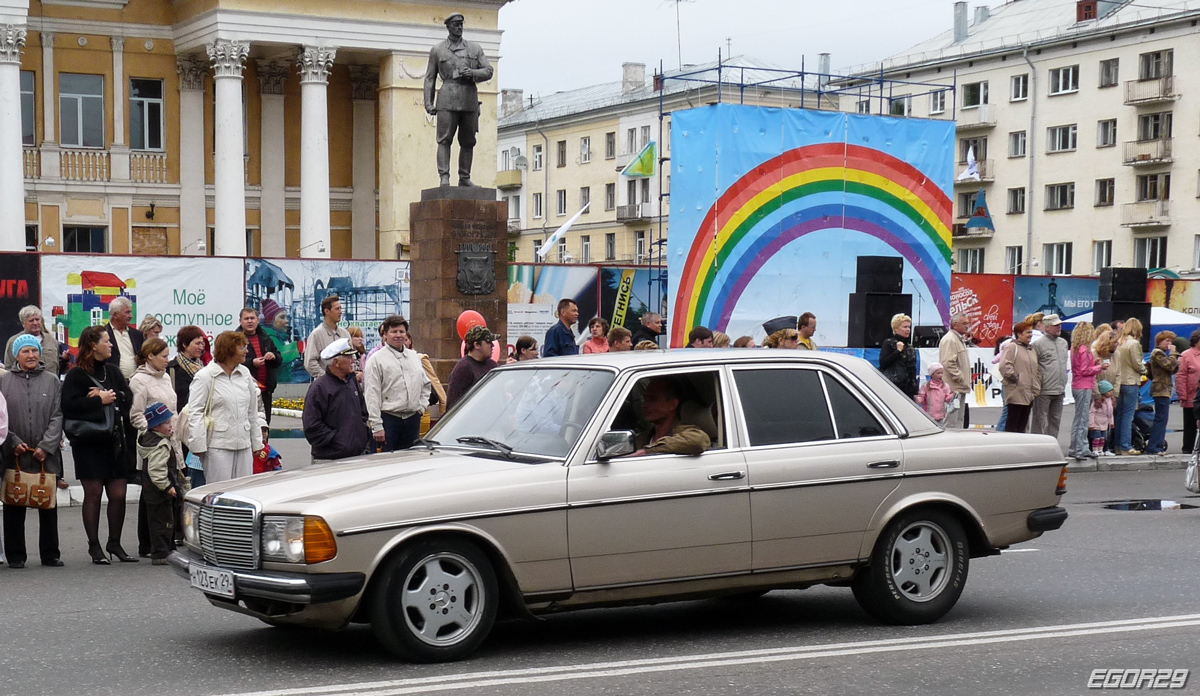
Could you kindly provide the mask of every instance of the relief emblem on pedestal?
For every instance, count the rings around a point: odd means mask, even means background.
[[[458,253],[458,265],[457,282],[459,293],[466,295],[485,295],[492,294],[496,288],[495,265],[495,251],[493,246],[489,244],[461,244]]]

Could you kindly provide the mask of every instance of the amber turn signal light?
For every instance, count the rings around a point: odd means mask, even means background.
[[[1064,495],[1067,491],[1067,484],[1068,474],[1067,467],[1063,465],[1056,489],[1056,495]]]
[[[329,526],[322,518],[315,516],[305,516],[304,521],[304,536],[305,562],[309,564],[324,562],[335,558],[337,554],[337,546],[334,534]]]

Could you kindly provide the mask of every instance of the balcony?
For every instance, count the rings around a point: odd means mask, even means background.
[[[167,183],[167,157],[165,153],[149,152],[139,152],[130,153],[130,179],[137,183]]]
[[[40,161],[39,152],[36,148],[26,147],[23,150],[23,170],[25,179],[36,179],[40,178]]]
[[[1169,200],[1149,200],[1126,204],[1122,206],[1122,226],[1139,229],[1166,227],[1171,224],[1169,209]]]
[[[522,228],[521,224],[521,220],[518,218],[513,218],[507,220],[507,230],[509,234],[516,234],[520,232]]]
[[[952,229],[952,236],[954,240],[968,241],[975,239],[991,239],[994,235],[996,231],[987,229],[977,228],[968,229],[965,224],[969,218],[958,218]]]
[[[501,170],[497,173],[496,182],[496,188],[503,190],[509,190],[521,188],[523,184],[522,171],[518,169]]]
[[[983,130],[994,128],[997,122],[989,104],[984,104],[977,107],[959,110],[957,115],[956,128],[958,133]]]
[[[651,219],[651,204],[632,204],[617,207],[617,222],[636,223]]]
[[[1125,105],[1149,105],[1175,101],[1180,96],[1175,91],[1173,75],[1142,80],[1127,81],[1125,87]]]
[[[1124,143],[1123,163],[1128,166],[1146,166],[1163,164],[1173,162],[1172,152],[1173,138],[1159,138],[1150,140],[1131,141]]]
[[[103,182],[109,180],[109,152],[105,150],[88,150],[62,149],[61,154],[61,178],[69,180],[91,182]]]
[[[984,184],[993,182],[995,177],[993,160],[977,160],[977,169],[980,177],[980,181],[968,180],[955,182],[955,186],[966,186]],[[955,173],[956,177],[967,169],[968,163],[964,161],[957,163]]]

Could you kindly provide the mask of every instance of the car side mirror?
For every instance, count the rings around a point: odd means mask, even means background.
[[[602,461],[630,454],[636,451],[635,434],[630,430],[615,430],[606,432],[601,436],[596,447],[596,459]]]

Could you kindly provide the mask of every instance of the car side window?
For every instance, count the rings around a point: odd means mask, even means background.
[[[888,435],[888,432],[863,404],[838,380],[828,375],[822,375],[832,408],[838,439],[880,436]]]
[[[665,380],[669,382],[680,403],[676,417],[677,422],[698,428],[708,436],[711,443],[708,450],[726,448],[724,409],[721,396],[719,371],[702,371],[673,374],[657,374],[637,380],[631,389],[610,426],[610,430],[631,430],[643,437],[653,429],[645,411],[645,400],[647,391],[652,381]]]
[[[736,370],[734,374],[751,446],[797,443],[835,439],[835,434],[818,373],[810,369],[793,368],[789,369],[758,369]]]

